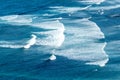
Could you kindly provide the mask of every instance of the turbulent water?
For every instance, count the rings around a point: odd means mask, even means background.
[[[6,0],[1,0],[0,3],[0,80],[120,80],[120,54],[119,56],[120,48],[120,36],[119,38],[120,32],[120,0]]]

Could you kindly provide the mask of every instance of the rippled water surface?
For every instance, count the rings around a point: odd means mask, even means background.
[[[6,1],[2,0],[0,2],[0,80],[120,80],[120,54],[119,56],[120,49],[120,36],[119,38],[120,32],[120,0],[29,0],[10,0]]]

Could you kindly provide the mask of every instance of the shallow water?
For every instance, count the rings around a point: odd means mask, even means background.
[[[119,54],[120,50],[119,51],[120,45],[119,47],[120,39],[119,35],[120,25],[120,1],[116,0],[87,0],[63,0],[65,1],[57,0],[50,0],[52,1],[44,0],[33,0],[29,1],[19,0],[15,0],[7,1],[1,0],[0,5],[0,56],[0,80],[109,80],[120,80],[120,71],[119,64],[120,58]],[[52,54],[56,55],[56,60],[50,61],[49,59]]]

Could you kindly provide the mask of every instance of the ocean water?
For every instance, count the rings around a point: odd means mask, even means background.
[[[120,0],[0,0],[0,80],[120,80],[120,36]],[[57,59],[51,59],[52,53]]]

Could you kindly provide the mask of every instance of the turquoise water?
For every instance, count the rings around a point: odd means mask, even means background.
[[[119,48],[120,40],[119,33],[120,35],[120,1],[116,0],[76,0],[50,0],[52,1],[44,0],[30,0],[32,1],[24,0],[12,0],[8,1],[2,0],[0,2],[0,80],[120,80],[120,57],[119,52],[120,52]],[[51,60],[51,55],[54,54],[56,58],[55,60]]]

